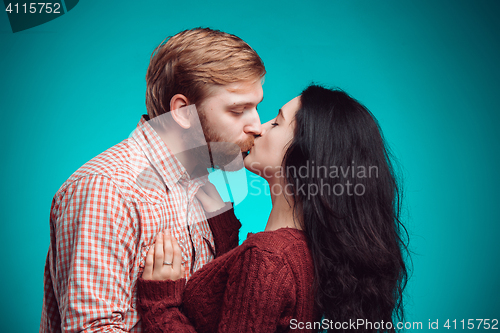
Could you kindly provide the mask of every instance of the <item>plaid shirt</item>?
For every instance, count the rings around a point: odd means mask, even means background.
[[[184,168],[143,117],[129,138],[92,159],[75,172],[60,188],[53,199],[50,216],[50,244],[46,262],[44,278],[44,296],[40,332],[142,332],[142,327],[136,307],[136,281],[142,274],[147,252],[158,232],[168,228],[177,239],[181,247],[186,270],[190,275],[213,259],[213,238],[202,207],[194,196],[207,178],[191,180]]]

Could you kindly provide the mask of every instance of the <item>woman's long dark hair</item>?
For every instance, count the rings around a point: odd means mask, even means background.
[[[378,326],[382,321],[394,323],[403,319],[402,295],[408,276],[405,260],[407,252],[407,232],[400,220],[401,202],[401,192],[392,164],[390,154],[375,118],[365,107],[341,90],[330,90],[312,84],[301,93],[301,106],[295,117],[295,135],[284,156],[283,165],[288,183],[293,186],[295,214],[302,214],[301,222],[313,257],[315,278],[314,284],[315,302],[324,318],[339,323],[362,319],[375,325],[358,327],[357,332],[394,332],[396,328],[382,330]]]

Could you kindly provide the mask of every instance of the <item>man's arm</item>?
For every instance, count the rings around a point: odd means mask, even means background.
[[[41,332],[54,327],[54,322],[60,321],[61,332],[123,332],[127,328],[123,318],[130,309],[133,296],[132,286],[135,281],[131,281],[130,273],[136,253],[137,225],[133,218],[128,202],[124,199],[117,186],[107,177],[100,175],[91,175],[80,179],[69,185],[63,193],[54,199],[51,214],[51,243],[47,260],[48,270],[45,281],[44,307],[42,315]],[[57,309],[58,313],[50,313],[50,308]],[[44,324],[44,316],[47,322],[52,322],[51,326]],[[51,299],[57,301],[57,305],[51,304]]]

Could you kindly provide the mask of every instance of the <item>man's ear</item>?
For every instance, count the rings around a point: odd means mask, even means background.
[[[176,94],[171,98],[170,105],[170,110],[172,117],[177,124],[182,128],[187,129],[191,127],[191,120],[189,108],[186,107],[190,104],[188,100],[184,95],[180,94]]]

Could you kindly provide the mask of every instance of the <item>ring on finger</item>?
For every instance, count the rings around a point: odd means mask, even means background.
[[[163,264],[164,265],[173,265],[171,264],[173,263],[169,262],[164,261]]]

